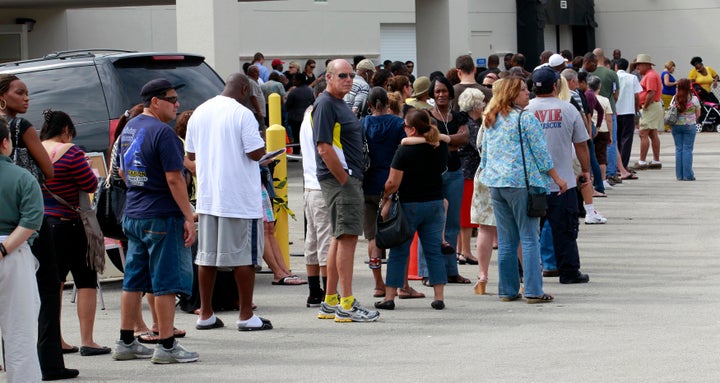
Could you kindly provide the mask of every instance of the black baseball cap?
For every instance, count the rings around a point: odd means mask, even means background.
[[[145,84],[142,88],[141,93],[141,97],[143,101],[148,101],[154,97],[162,95],[169,90],[174,89],[176,90],[186,85],[182,84],[173,85],[167,80],[163,78],[159,78],[150,81]]]

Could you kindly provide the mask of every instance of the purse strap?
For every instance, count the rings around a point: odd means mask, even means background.
[[[78,208],[74,207],[61,197],[53,192],[48,188],[46,184],[43,183],[42,186],[54,199],[66,207],[67,207],[76,213],[80,214],[80,208]]]
[[[521,117],[524,111],[525,110],[521,110],[518,116],[518,129],[520,142],[521,152],[523,164],[523,168],[525,177],[526,188],[529,192],[529,183],[527,173],[526,162],[524,152],[523,138],[522,134],[521,123]]]

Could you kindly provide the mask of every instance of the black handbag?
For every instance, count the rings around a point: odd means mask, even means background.
[[[19,147],[20,135],[20,124],[23,118],[17,117],[11,120],[9,124],[9,129],[15,133],[13,145],[14,152],[12,158],[15,164],[29,171],[38,181],[42,185],[45,181],[45,176],[35,160],[26,147]]]
[[[526,186],[528,193],[527,213],[529,217],[543,217],[546,215],[548,206],[547,203],[547,195],[544,190],[541,191],[535,190],[536,188],[530,188],[527,173],[521,125],[521,118],[523,111],[521,111],[518,117],[518,130],[520,138],[520,143],[525,179]]]
[[[401,205],[397,193],[394,193],[391,197],[389,202],[391,206],[389,215],[387,219],[383,220],[381,216],[381,208],[378,209],[376,220],[376,227],[375,240],[377,248],[388,249],[397,246],[411,239],[414,233],[411,228],[406,219]]]
[[[122,222],[126,200],[127,187],[122,179],[115,179],[111,176],[106,180],[100,179],[99,186],[94,196],[93,207],[96,213],[97,218],[104,236],[119,240],[128,240],[123,231]]]

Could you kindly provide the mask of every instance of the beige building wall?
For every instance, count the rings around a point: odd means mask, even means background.
[[[51,51],[87,48],[115,48],[146,51],[159,50],[176,50],[204,54],[223,77],[236,70],[257,51],[263,52],[268,59],[279,57],[286,61],[317,58],[320,73],[325,57],[351,57],[359,53],[377,60],[380,54],[380,25],[386,23],[417,24],[418,56],[417,73],[426,74],[433,70],[452,66],[456,56],[470,52],[475,58],[494,53],[514,52],[516,48],[515,2],[508,0],[367,0],[361,3],[344,0],[295,0],[239,3],[227,0],[177,0],[177,6],[126,7],[59,10],[27,9],[4,9],[0,16],[0,24],[14,24],[15,17],[28,17],[38,20],[35,28],[28,36],[30,57],[39,57]],[[720,70],[720,56],[713,27],[720,18],[720,3],[716,0],[596,0],[596,42],[609,54],[615,48],[622,49],[624,57],[631,59],[639,53],[650,53],[660,70],[664,61],[676,60],[678,75],[688,75],[690,57],[697,55],[702,56],[706,64]],[[428,8],[418,11],[416,20],[416,3]]]

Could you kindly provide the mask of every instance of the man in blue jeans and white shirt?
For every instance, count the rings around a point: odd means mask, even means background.
[[[590,182],[589,170],[590,166],[588,146],[586,142],[589,138],[586,128],[578,111],[574,106],[557,98],[557,84],[559,73],[549,68],[542,68],[535,71],[532,76],[533,88],[537,98],[530,100],[527,110],[534,114],[544,128],[548,149],[551,155],[554,167],[562,179],[567,180],[567,192],[560,194],[558,185],[551,183],[550,188],[551,192],[548,196],[548,207],[547,218],[551,226],[560,282],[564,284],[589,282],[589,276],[580,272],[579,251],[577,246],[578,218],[577,184],[572,165],[572,152],[574,148],[582,168],[581,176],[585,177],[584,185]]]

